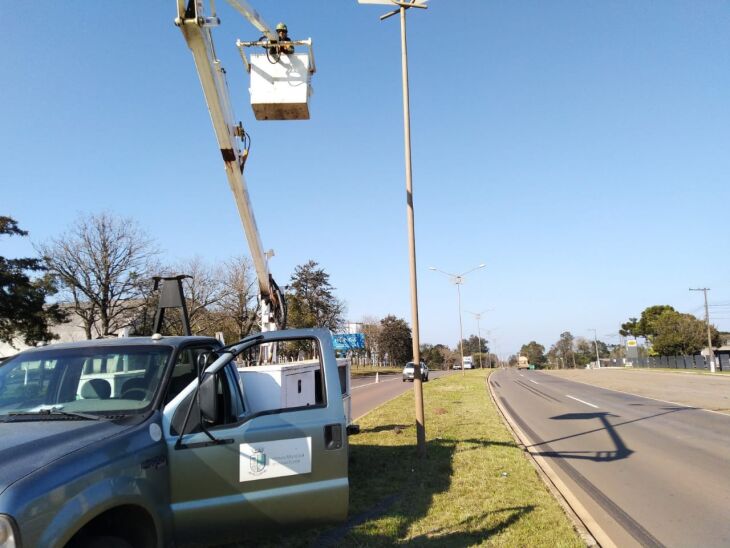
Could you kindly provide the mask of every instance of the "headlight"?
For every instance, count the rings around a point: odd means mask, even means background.
[[[0,514],[0,548],[16,548],[18,545],[18,539],[15,532],[14,525],[10,517],[5,515]]]

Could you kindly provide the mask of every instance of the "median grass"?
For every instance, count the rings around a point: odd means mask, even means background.
[[[351,377],[373,376],[377,373],[381,374],[401,374],[403,370],[403,367],[394,367],[356,366],[351,366]]]
[[[470,546],[474,545],[531,547],[535,546],[568,547],[585,546],[561,508],[549,492],[504,425],[487,391],[486,378],[489,372],[476,370],[424,383],[427,444],[427,458],[417,458],[414,419],[414,399],[412,391],[382,406],[359,420],[361,434],[350,437],[350,517],[346,524],[325,529],[300,531],[294,536],[267,537],[271,546],[376,546],[399,545]]]

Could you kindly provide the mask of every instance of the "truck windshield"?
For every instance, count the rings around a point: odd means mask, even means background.
[[[0,417],[15,413],[36,414],[40,417],[70,416],[48,413],[55,410],[71,413],[114,414],[143,412],[150,405],[159,386],[172,349],[165,346],[113,346],[42,350],[21,354],[0,364]]]

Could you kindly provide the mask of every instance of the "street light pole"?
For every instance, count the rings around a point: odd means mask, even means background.
[[[462,375],[465,377],[463,344],[463,331],[461,307],[460,286],[463,283],[465,275],[474,271],[485,267],[485,264],[481,264],[476,267],[461,274],[452,274],[433,267],[429,267],[429,270],[440,272],[450,277],[453,283],[457,285],[458,302],[460,337],[460,345],[459,343],[461,358],[461,365]]]
[[[383,3],[389,5],[397,5],[398,9],[392,11],[380,17],[383,21],[391,16],[400,13],[401,26],[402,72],[405,159],[405,167],[407,198],[407,216],[409,248],[410,287],[412,327],[412,345],[414,369],[414,387],[417,443],[417,453],[422,459],[426,454],[425,417],[424,412],[422,379],[420,371],[420,346],[417,287],[415,231],[412,179],[410,123],[406,21],[406,10],[412,7],[425,9],[427,7],[416,2],[410,3],[395,1],[377,2],[360,0],[361,3]]]

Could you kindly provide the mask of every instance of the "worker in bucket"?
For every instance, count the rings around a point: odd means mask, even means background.
[[[277,43],[281,44],[283,42],[291,42],[291,40],[288,36],[288,29],[285,23],[281,22],[276,25],[277,39]],[[270,53],[282,53],[289,54],[294,53],[294,45],[280,45],[269,49]]]

